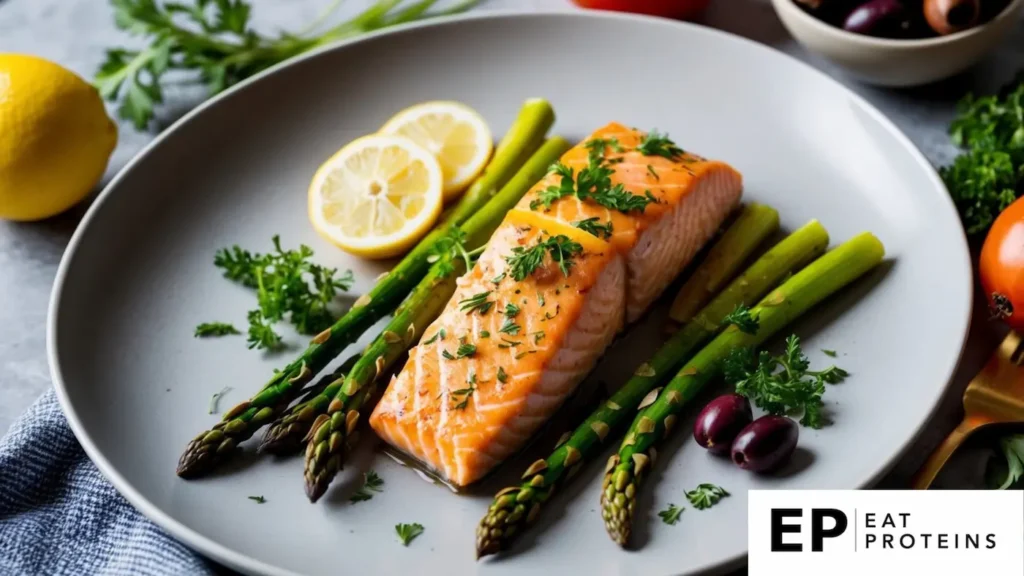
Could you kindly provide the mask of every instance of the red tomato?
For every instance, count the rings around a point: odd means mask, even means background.
[[[984,242],[980,257],[979,268],[980,279],[994,317],[1004,320],[1012,329],[1024,333],[1024,198],[1019,198],[997,217]]]
[[[710,2],[710,0],[573,0],[575,4],[584,8],[629,12],[673,18],[690,19],[695,17],[702,13]]]

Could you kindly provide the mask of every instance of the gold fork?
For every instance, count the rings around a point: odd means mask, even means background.
[[[931,455],[914,477],[912,484],[913,489],[926,489],[955,450],[975,431],[990,424],[1014,422],[1024,422],[1024,372],[1021,368],[1024,363],[1024,343],[1019,335],[1011,330],[983,368],[968,385],[963,396],[964,419]]]

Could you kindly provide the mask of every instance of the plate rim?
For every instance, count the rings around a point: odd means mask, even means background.
[[[76,228],[60,260],[48,303],[46,327],[47,360],[55,394],[71,429],[86,454],[103,475],[128,502],[146,517],[190,549],[242,573],[278,576],[303,576],[287,569],[249,557],[190,528],[151,502],[118,472],[93,442],[70,400],[60,364],[60,354],[57,348],[58,315],[69,267],[79,248],[86,230],[112,192],[135,166],[182,126],[193,121],[210,107],[257,82],[286,68],[328,52],[343,50],[348,46],[416,29],[488,20],[546,18],[615,20],[641,23],[645,25],[674,27],[747,45],[753,50],[769,51],[809,71],[823,80],[836,86],[903,146],[926,172],[930,181],[943,192],[948,207],[956,214],[956,208],[944,183],[929,160],[901,129],[869,101],[825,72],[774,47],[724,30],[694,23],[638,14],[595,10],[526,12],[505,9],[480,11],[416,22],[376,31],[321,47],[271,67],[239,83],[198,105],[162,131],[126,163],[103,189],[89,207]],[[973,270],[968,241],[963,226],[959,226],[960,264],[969,272],[962,281],[967,298],[962,310],[960,348],[957,355],[947,361],[945,381],[932,401],[926,417],[868,480],[855,489],[863,489],[877,483],[899,460],[919,437],[935,416],[963,358],[973,317],[974,294]],[[748,553],[744,552],[728,558],[710,568],[709,572],[720,573],[744,563]]]

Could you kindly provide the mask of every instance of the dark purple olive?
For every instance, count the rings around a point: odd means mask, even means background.
[[[977,24],[980,16],[980,0],[924,0],[924,15],[930,27],[938,34],[945,35],[961,31],[971,27]]]
[[[907,25],[907,10],[902,0],[871,0],[853,9],[847,16],[842,26],[844,30],[860,34],[883,37],[897,37],[902,36]]]
[[[733,441],[743,428],[750,424],[753,418],[750,403],[746,397],[738,394],[727,394],[716,398],[707,404],[699,414],[694,426],[694,437],[698,444],[716,454],[728,454]]]
[[[757,472],[765,472],[773,470],[781,466],[790,458],[796,447],[799,434],[798,425],[792,420],[783,416],[766,415],[750,423],[737,435],[731,446],[731,456],[734,463],[744,469]]]

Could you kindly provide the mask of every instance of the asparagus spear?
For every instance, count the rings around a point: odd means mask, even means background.
[[[866,272],[880,262],[884,255],[884,248],[880,241],[869,233],[862,233],[819,258],[767,296],[750,313],[759,319],[759,327],[754,335],[730,326],[693,357],[666,386],[652,403],[638,413],[617,454],[612,455],[607,463],[601,498],[602,515],[608,532],[612,540],[624,547],[629,542],[636,495],[645,474],[650,468],[656,455],[655,444],[669,434],[685,404],[694,398],[705,385],[719,374],[722,360],[735,348],[758,346],[806,311]]]
[[[422,330],[440,314],[455,291],[455,274],[451,273],[451,265],[458,264],[457,273],[465,269],[463,259],[451,260],[449,256],[434,266],[381,335],[370,346],[346,378],[345,382],[330,402],[326,415],[319,417],[312,429],[310,442],[307,446],[305,468],[305,491],[311,502],[315,502],[323,495],[340,468],[345,448],[356,441],[354,431],[363,411],[368,408],[367,399],[373,397],[376,390],[376,378],[387,370],[419,337]],[[547,171],[570,146],[563,138],[554,137],[547,141],[527,162],[519,172],[486,207],[468,220],[461,228],[466,235],[465,246],[469,251],[483,246],[502,221],[505,215]]]
[[[188,444],[178,463],[177,474],[183,478],[195,478],[208,472],[234,451],[236,446],[279,415],[309,381],[344,349],[384,316],[392,312],[426,274],[430,265],[428,259],[434,246],[448,234],[451,226],[461,225],[488,203],[499,189],[507,183],[542,142],[545,134],[554,121],[554,113],[548,101],[533,99],[524,103],[518,117],[498,146],[491,162],[441,224],[432,231],[342,317],[331,327],[315,337],[305,352],[279,372],[254,397],[230,410],[211,430],[201,433]]]
[[[753,203],[746,206],[718,241],[710,249],[705,260],[708,264],[700,266],[679,291],[670,309],[670,321],[681,325],[690,322],[706,301],[716,294],[731,278],[737,268],[748,259],[762,241],[778,230],[779,221],[777,212],[770,207]]]
[[[539,516],[541,506],[561,483],[567,482],[586,462],[595,458],[605,446],[605,441],[614,437],[643,404],[652,402],[657,393],[654,388],[665,381],[688,357],[693,350],[713,336],[726,316],[740,304],[752,305],[785,277],[822,253],[828,244],[828,234],[817,221],[813,221],[786,238],[756,261],[660,348],[650,360],[639,367],[633,377],[570,435],[566,435],[548,458],[534,462],[524,474],[522,484],[499,491],[477,530],[477,557],[502,551]],[[738,219],[715,245],[686,284],[703,283],[712,269],[725,280],[733,277],[742,262],[728,256],[733,250],[750,252],[749,245],[761,243],[765,235],[761,232],[764,221],[779,222],[775,210],[763,206],[757,220]],[[710,298],[711,293],[692,289],[685,292],[698,301],[697,309]]]

